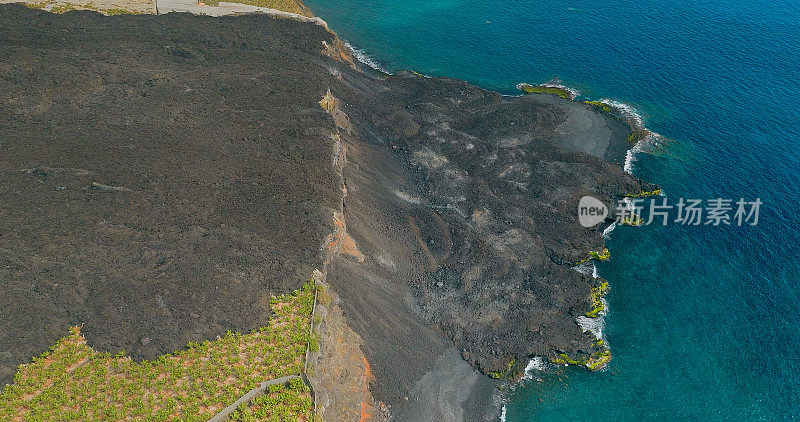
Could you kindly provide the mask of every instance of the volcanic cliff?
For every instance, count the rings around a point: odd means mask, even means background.
[[[620,165],[631,129],[619,118],[582,103],[546,95],[504,96],[456,80],[405,73],[386,75],[360,68],[338,38],[323,23],[255,15],[215,18],[185,14],[106,16],[84,11],[55,15],[14,5],[0,6],[0,244],[0,381],[10,382],[15,367],[49,347],[73,325],[81,325],[90,345],[101,350],[125,350],[135,358],[150,358],[229,331],[249,331],[267,323],[269,296],[294,290],[320,269],[334,294],[339,335],[369,362],[371,403],[393,414],[414,414],[439,366],[462,359],[480,372],[502,377],[517,371],[533,356],[586,356],[596,349],[595,340],[574,322],[592,308],[592,289],[599,281],[571,268],[604,248],[601,231],[578,224],[576,211],[579,198],[590,194],[610,205],[620,196],[653,189],[625,172]]]

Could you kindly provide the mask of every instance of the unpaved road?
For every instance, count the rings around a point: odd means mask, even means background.
[[[243,4],[227,2],[220,2],[217,6],[201,5],[195,0],[155,0],[158,13],[179,12],[188,12],[196,14],[212,16],[219,16],[235,14],[252,13],[264,13],[272,16],[293,18],[301,20],[315,20],[322,22],[320,18],[309,18],[298,14],[286,12],[274,9]]]

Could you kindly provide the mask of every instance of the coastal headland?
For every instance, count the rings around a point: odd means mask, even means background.
[[[655,191],[655,187],[626,173],[621,166],[634,129],[612,112],[543,91],[511,98],[448,78],[433,78],[406,71],[391,76],[361,68],[341,41],[321,20],[255,14],[213,17],[181,13],[105,16],[89,10],[55,14],[16,5],[0,5],[0,74],[0,298],[0,383],[11,383],[17,367],[55,344],[77,325],[90,348],[113,353],[124,351],[135,360],[152,359],[231,332],[249,333],[271,324],[270,298],[295,291],[313,278],[324,291],[314,309],[315,347],[304,357],[314,364],[308,375],[319,414],[327,420],[476,420],[497,411],[495,382],[516,379],[532,357],[586,364],[608,352],[575,319],[595,311],[603,281],[572,269],[578,263],[607,257],[600,228],[582,228],[575,213],[581,196],[592,195],[610,206],[620,197]]]

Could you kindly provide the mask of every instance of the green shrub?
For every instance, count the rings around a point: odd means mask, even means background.
[[[518,89],[519,89],[527,93],[544,94],[554,95],[566,99],[572,99],[572,94],[567,90],[563,88],[550,86],[536,85],[536,86],[529,84],[523,83],[518,85]]]

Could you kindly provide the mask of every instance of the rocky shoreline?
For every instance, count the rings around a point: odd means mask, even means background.
[[[254,330],[269,318],[262,305],[270,296],[298,288],[313,270],[325,268],[325,282],[333,293],[328,335],[321,337],[322,361],[338,362],[329,374],[321,373],[315,389],[332,391],[329,408],[335,418],[417,420],[424,415],[437,415],[438,420],[473,420],[498,411],[492,378],[515,379],[533,356],[587,363],[604,347],[574,322],[595,308],[599,281],[570,267],[603,251],[603,232],[578,225],[577,200],[591,194],[610,206],[619,198],[656,189],[622,170],[632,129],[621,120],[590,105],[542,92],[511,98],[447,78],[429,78],[410,73],[382,76],[359,70],[341,41],[321,24],[257,15],[214,18],[184,14],[107,17],[84,11],[55,15],[14,5],[0,7],[4,75],[0,103],[4,235],[0,239],[7,293],[0,321],[9,334],[0,338],[0,380],[8,383],[14,367],[50,346],[70,325],[83,324],[88,343],[101,350],[126,350],[136,358],[152,357],[225,332]],[[352,394],[339,394],[336,375],[353,372]],[[91,190],[94,184],[123,187],[126,191]]]

